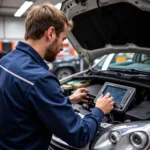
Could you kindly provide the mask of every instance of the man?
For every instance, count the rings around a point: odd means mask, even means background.
[[[84,117],[83,119],[75,113],[70,103],[87,102],[87,89],[83,88],[77,90],[74,94],[69,97],[64,97],[59,82],[55,76],[48,71],[48,67],[44,61],[44,59],[48,61],[54,61],[56,56],[62,49],[63,46],[62,41],[66,38],[68,29],[70,27],[70,23],[62,12],[58,10],[52,5],[47,3],[40,6],[34,6],[27,15],[25,23],[25,42],[19,42],[16,49],[1,59],[0,64],[0,80],[1,78],[0,87],[0,149],[4,150],[8,150],[12,149],[17,150],[47,150],[51,137],[53,133],[69,144],[76,147],[84,147],[91,141],[96,134],[98,128],[104,115],[110,112],[113,108],[113,99],[109,93],[105,96],[101,96],[97,101],[96,106],[91,113]]]

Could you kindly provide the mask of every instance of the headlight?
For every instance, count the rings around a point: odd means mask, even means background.
[[[146,147],[144,146],[146,146],[148,141],[148,137],[146,133],[142,132],[135,132],[131,134],[130,137],[130,141],[133,147],[137,149],[142,149]]]
[[[109,138],[112,143],[115,144],[119,141],[120,136],[120,132],[116,131],[112,131],[110,134]]]
[[[95,150],[117,150],[148,150],[150,143],[150,121],[139,121],[141,122],[136,122],[126,123],[118,125],[112,125],[108,127],[104,128],[102,132],[98,134],[91,144],[91,145],[90,149]],[[100,126],[105,127],[103,123]]]

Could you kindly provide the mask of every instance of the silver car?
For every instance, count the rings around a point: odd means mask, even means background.
[[[80,55],[90,66],[88,70],[72,75],[64,79],[60,80],[61,86],[64,93],[67,97],[77,89],[77,88],[84,87],[88,88],[89,102],[85,104],[84,103],[72,105],[76,113],[82,117],[90,112],[95,107],[95,103],[99,95],[110,92],[113,97],[115,102],[114,109],[111,113],[104,117],[103,121],[99,126],[99,130],[92,141],[83,150],[146,150],[150,149],[150,36],[150,1],[148,0],[67,0],[63,2],[61,10],[64,11],[68,18],[72,20],[74,24],[72,29],[69,32],[68,37],[71,42]],[[54,135],[50,145],[50,149],[57,150],[59,149],[64,150],[77,150],[77,148],[69,146],[69,145]],[[97,58],[101,59],[92,67],[92,63]]]

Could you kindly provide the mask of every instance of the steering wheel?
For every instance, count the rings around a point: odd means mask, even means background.
[[[148,58],[144,60],[143,59],[142,63],[149,64],[150,64],[150,58]]]

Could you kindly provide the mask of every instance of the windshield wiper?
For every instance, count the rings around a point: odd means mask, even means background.
[[[124,69],[118,68],[114,68],[112,69],[108,69],[109,71],[113,71],[123,73],[128,73],[134,75],[132,74],[136,74],[137,76],[141,75],[139,74],[145,75],[150,77],[150,72],[137,70],[135,69]],[[137,75],[137,74],[138,74],[139,75]]]
[[[140,80],[143,81],[143,80],[146,81],[150,81],[150,72],[141,71],[134,69],[127,69],[129,70],[124,69],[120,69],[114,68],[116,69],[103,70],[99,70],[99,71],[95,69],[93,70],[92,68],[92,74],[95,75],[102,75],[102,76],[104,75],[106,77],[114,77],[119,79],[132,80],[132,79],[134,80],[138,79],[139,82]]]

